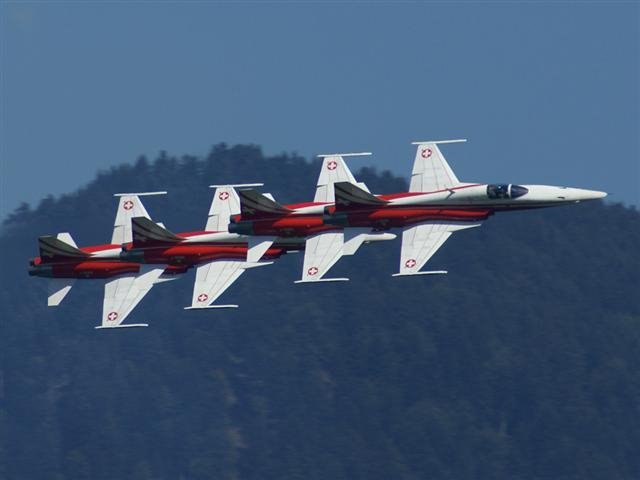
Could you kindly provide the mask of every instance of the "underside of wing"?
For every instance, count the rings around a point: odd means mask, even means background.
[[[148,266],[143,266],[139,274],[129,274],[121,276],[109,281],[105,284],[105,288],[103,305],[102,324],[98,328],[108,328],[141,326],[148,326],[145,324],[134,324],[122,325],[122,323],[149,291],[164,272],[164,268],[156,268]]]
[[[335,279],[324,279],[323,277],[334,264],[340,259],[343,254],[344,235],[342,231],[336,232],[327,232],[314,235],[306,239],[303,269],[302,274],[302,279],[296,283],[327,281],[342,281],[349,280],[345,278]]]
[[[222,307],[237,307],[237,305],[224,305],[216,306],[212,305],[214,301],[228,289],[243,273],[246,262],[239,260],[218,260],[203,264],[197,267],[196,272],[196,278],[193,291],[191,306],[186,308],[194,309]]]
[[[437,273],[446,273],[446,271],[442,271],[420,272],[420,270],[444,243],[454,231],[480,226],[480,224],[473,224],[461,222],[429,222],[405,228],[402,235],[402,242],[399,272],[395,276]]]

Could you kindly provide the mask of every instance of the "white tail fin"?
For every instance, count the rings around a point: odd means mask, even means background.
[[[371,152],[363,152],[361,153],[354,153],[318,155],[323,160],[320,173],[318,178],[314,202],[331,203],[335,202],[333,184],[337,182],[347,182],[357,184],[366,191],[368,191],[367,187],[362,183],[358,183],[344,161],[344,157],[357,156],[370,156]]]
[[[113,195],[120,198],[115,220],[111,243],[114,244],[124,244],[132,242],[132,236],[131,219],[135,217],[145,217],[150,219],[149,215],[139,198],[140,196],[159,195],[166,194],[166,191],[161,191],[157,192],[121,193]]]
[[[457,140],[432,141],[418,142],[413,142],[412,145],[417,145],[417,149],[412,171],[409,192],[430,192],[450,188],[459,184],[460,182],[448,164],[445,158],[439,149],[438,144],[467,142],[465,138]]]
[[[69,232],[62,232],[62,233],[58,233],[56,236],[57,239],[72,246],[76,248],[78,248],[76,243]]]
[[[206,231],[217,232],[224,232],[228,231],[229,220],[232,215],[240,214],[240,201],[235,188],[264,186],[262,183],[255,183],[253,184],[240,184],[218,185],[210,185],[210,188],[215,188],[215,190],[208,215],[208,219],[205,228]]]
[[[47,306],[58,306],[69,292],[73,285],[76,279],[58,278],[49,278],[48,281],[48,297]]]

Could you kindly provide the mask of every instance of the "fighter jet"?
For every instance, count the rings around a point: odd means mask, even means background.
[[[302,278],[294,283],[345,281],[349,278],[323,278],[329,270],[343,255],[353,255],[363,243],[395,239],[395,235],[387,232],[372,231],[370,227],[347,227],[325,223],[323,215],[326,208],[332,206],[334,201],[334,185],[338,181],[356,185],[362,191],[368,192],[366,185],[357,182],[345,164],[343,157],[371,155],[366,152],[341,154],[319,155],[323,160],[320,173],[318,178],[314,200],[310,202],[285,205],[278,203],[270,194],[263,194],[253,189],[242,190],[238,192],[240,199],[240,214],[232,217],[228,228],[229,232],[249,236],[254,245],[266,250],[273,245],[292,243],[304,243],[304,258],[302,272]],[[254,260],[256,256],[250,252]]]
[[[392,228],[403,228],[402,243],[398,276],[448,273],[444,270],[430,271],[419,271],[444,243],[453,232],[479,226],[495,212],[555,206],[604,198],[605,192],[574,188],[536,185],[466,183],[460,182],[447,162],[439,147],[442,144],[462,142],[467,140],[413,142],[417,149],[408,192],[380,195],[373,195],[353,182],[339,182],[335,184],[335,205],[325,207],[324,226],[371,228],[375,231],[385,231]]]
[[[227,227],[232,216],[240,213],[240,204],[236,189],[255,187],[263,184],[241,184],[237,185],[210,185],[215,189],[205,230],[180,233],[175,234],[144,216],[131,218],[133,239],[131,243],[124,246],[120,257],[123,261],[162,266],[166,275],[180,275],[195,266],[196,274],[191,304],[184,309],[237,308],[237,304],[213,304],[247,269],[273,264],[272,260],[291,250],[298,250],[304,247],[299,242],[291,241],[276,244],[257,241],[235,233],[230,233]]]
[[[138,263],[120,260],[122,244],[132,241],[132,234],[130,221],[132,217],[150,218],[139,197],[145,195],[165,194],[166,192],[121,193],[114,195],[120,198],[110,244],[90,246],[79,248],[69,233],[60,233],[55,236],[43,236],[39,238],[40,255],[30,261],[29,275],[48,278],[48,306],[58,306],[70,291],[76,279],[107,279],[104,289],[102,324],[94,328],[144,327],[148,324],[126,324],[122,323],[136,306],[155,284],[171,278],[161,278],[164,268],[142,266]]]

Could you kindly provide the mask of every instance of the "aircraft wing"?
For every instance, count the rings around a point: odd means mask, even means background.
[[[453,187],[460,183],[458,179],[450,167],[438,146],[438,144],[464,142],[467,140],[448,140],[444,141],[437,141],[415,142],[412,144],[417,145],[417,149],[412,171],[409,192],[431,192],[445,189]]]
[[[444,243],[454,231],[480,226],[480,224],[472,224],[460,222],[426,222],[410,227],[405,227],[403,231],[399,273],[393,275],[395,276],[446,273],[446,271],[429,271],[421,272],[420,270],[426,263]]]
[[[215,188],[215,190],[208,215],[208,219],[205,228],[206,231],[220,231],[218,232],[228,231],[228,225],[230,221],[230,217],[241,213],[240,203],[240,199],[235,188],[245,188],[262,186],[264,184],[258,183],[250,184],[237,184],[215,185],[210,185],[210,188]]]
[[[365,184],[356,182],[354,177],[344,160],[344,157],[363,156],[370,156],[371,152],[364,152],[360,153],[354,153],[332,154],[318,155],[323,159],[320,173],[318,178],[314,202],[330,203],[334,203],[334,191],[333,184],[337,182],[347,182],[356,184],[368,192],[368,190]]]
[[[146,324],[129,324],[123,325],[122,323],[158,280],[164,271],[164,267],[159,268],[155,268],[151,266],[142,266],[139,274],[128,274],[120,276],[107,282],[105,286],[103,305],[102,322],[101,326],[95,327],[97,329],[103,328],[136,327],[149,326]]]
[[[139,197],[141,196],[158,195],[166,194],[166,191],[158,192],[121,193],[113,195],[119,198],[119,202],[114,225],[111,244],[125,244],[132,241],[132,236],[131,219],[135,217],[144,217],[149,219],[150,217]]]
[[[327,281],[345,281],[349,279],[345,278],[326,279],[322,278],[328,271],[343,255],[344,233],[341,231],[337,232],[327,232],[314,235],[309,237],[306,241],[302,276],[301,280],[294,282],[299,283]]]
[[[193,291],[191,306],[184,308],[188,309],[223,308],[237,308],[239,305],[213,305],[211,304],[230,287],[242,274],[246,269],[271,264],[272,262],[251,263],[240,260],[215,260],[198,266],[196,270],[196,278]]]

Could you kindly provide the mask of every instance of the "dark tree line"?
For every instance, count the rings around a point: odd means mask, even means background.
[[[397,269],[399,241],[371,245],[336,265],[336,275],[351,277],[349,284],[296,285],[302,256],[288,255],[272,266],[248,272],[224,297],[242,306],[236,311],[185,312],[194,275],[155,287],[131,318],[151,324],[147,329],[108,332],[92,330],[100,319],[101,283],[79,281],[58,309],[46,308],[44,280],[26,276],[27,259],[37,253],[37,235],[69,231],[80,245],[108,242],[116,203],[112,192],[169,189],[167,197],[146,200],[150,214],[175,232],[203,228],[214,183],[260,181],[283,203],[311,199],[319,165],[291,154],[265,158],[258,147],[217,145],[206,158],[160,156],[100,173],[92,183],[72,194],[43,200],[36,208],[21,207],[3,225],[0,240],[3,254],[1,287],[2,355],[0,394],[0,478],[65,479],[303,479],[487,479],[628,479],[640,477],[640,255],[640,217],[635,209],[598,203],[493,216],[483,227],[456,234],[432,260],[433,268],[448,268],[449,276],[400,279],[389,276]],[[381,194],[406,189],[406,180],[365,168],[357,176]]]

